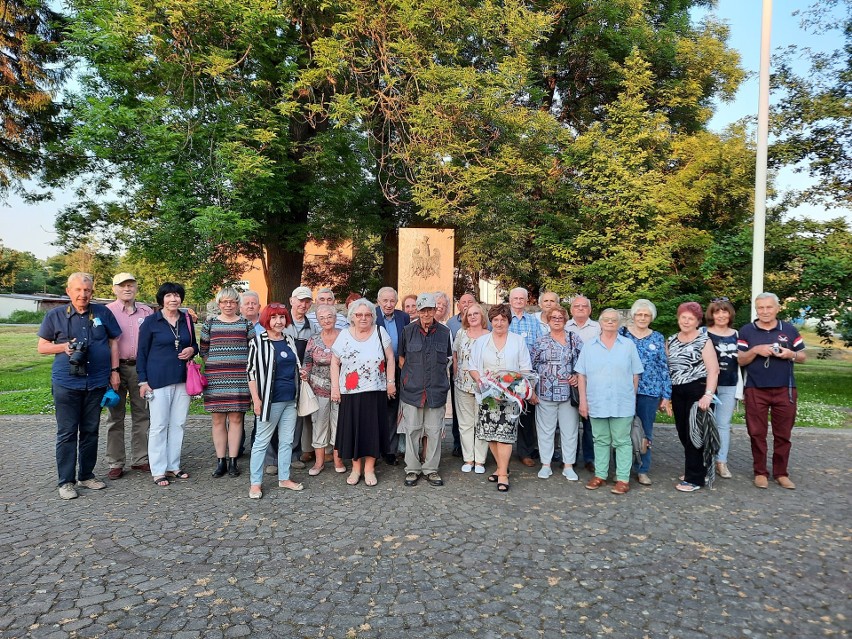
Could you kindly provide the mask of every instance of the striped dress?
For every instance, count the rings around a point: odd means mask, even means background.
[[[208,319],[203,325],[201,331],[200,352],[205,361],[205,372],[209,382],[204,393],[204,407],[207,412],[247,412],[251,404],[246,370],[248,355],[248,344],[255,334],[254,327],[247,320],[240,318],[233,322],[225,322],[218,318]]]

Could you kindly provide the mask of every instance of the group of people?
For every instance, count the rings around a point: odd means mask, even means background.
[[[649,327],[658,314],[654,303],[641,298],[632,305],[627,324],[616,309],[606,308],[595,322],[589,299],[576,295],[566,310],[554,292],[540,296],[541,313],[527,313],[529,294],[523,287],[510,290],[508,303],[484,309],[470,293],[461,296],[455,316],[448,295],[428,292],[399,299],[394,288],[381,288],[375,304],[365,298],[350,299],[344,315],[337,312],[333,291],[296,287],[287,305],[274,301],[262,307],[257,294],[223,287],[197,337],[194,317],[181,307],[186,293],[180,284],[164,283],[157,291],[158,312],[138,302],[135,276],[121,272],[112,280],[116,300],[105,306],[92,304],[92,276],[77,272],[68,279],[69,304],[49,311],[39,330],[39,352],[54,355],[52,382],[57,424],[56,455],[61,499],[75,499],[79,488],[102,489],[106,484],[94,476],[101,405],[108,405],[106,460],[111,481],[125,474],[125,423],[127,398],[131,408],[131,469],[149,472],[158,488],[190,479],[180,460],[190,398],[186,388],[188,364],[201,354],[205,367],[204,407],[212,415],[213,477],[240,477],[238,461],[247,443],[250,449],[250,499],[262,498],[264,474],[277,475],[279,487],[300,492],[305,486],[291,478],[290,470],[312,462],[307,475],[316,477],[329,464],[351,484],[377,485],[376,462],[405,463],[404,485],[444,485],[439,470],[447,402],[453,405],[453,454],[461,458],[463,473],[485,474],[489,450],[497,467],[487,478],[501,492],[509,492],[512,449],[525,466],[540,464],[538,478],[551,478],[554,464],[561,462],[563,478],[579,482],[578,463],[594,474],[585,486],[592,491],[608,484],[612,457],[615,461],[613,494],[628,493],[633,472],[639,484],[650,485],[654,419],[659,409],[673,416],[684,451],[684,474],[675,489],[692,493],[719,476],[727,479],[731,419],[739,386],[743,391],[756,487],[768,487],[767,440],[770,413],[774,441],[771,473],[781,487],[793,489],[787,469],[797,396],[792,365],[805,359],[803,340],[793,326],[777,319],[779,301],[771,292],[756,297],[757,320],[734,330],[735,310],[726,298],[714,299],[705,312],[697,302],[682,303],[677,311],[679,331],[667,339]],[[528,390],[522,399],[493,392],[500,376]],[[630,431],[635,417],[644,431],[643,454],[635,462]],[[243,423],[250,407],[254,424],[249,438]]]

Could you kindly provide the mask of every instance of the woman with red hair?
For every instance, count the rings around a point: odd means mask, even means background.
[[[717,386],[719,367],[713,345],[707,333],[698,330],[703,318],[702,306],[695,302],[684,302],[677,308],[677,318],[680,331],[668,339],[666,347],[672,384],[672,406],[677,432],[685,452],[685,471],[681,482],[674,487],[681,492],[694,492],[704,486],[708,468],[704,460],[704,447],[695,447],[690,436],[690,414],[695,403],[700,411],[706,411],[710,409]]]
[[[278,453],[277,458],[279,487],[299,491],[303,489],[303,485],[290,479],[291,448],[297,417],[297,403],[300,375],[300,366],[293,338],[282,332],[291,322],[290,314],[283,304],[275,302],[266,306],[260,314],[259,324],[266,330],[258,333],[249,344],[247,371],[254,412],[257,416],[256,436],[252,447],[250,464],[251,482],[249,497],[256,500],[262,497],[262,480],[266,453],[273,433],[278,432]]]

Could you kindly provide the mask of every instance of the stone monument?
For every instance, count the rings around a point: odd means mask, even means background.
[[[399,232],[398,292],[401,298],[408,294],[442,291],[452,298],[454,275],[454,229],[402,228]]]

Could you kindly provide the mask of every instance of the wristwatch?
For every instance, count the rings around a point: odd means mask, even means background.
[[[113,367],[115,368],[111,368],[111,372],[120,372],[120,369],[117,367]]]

